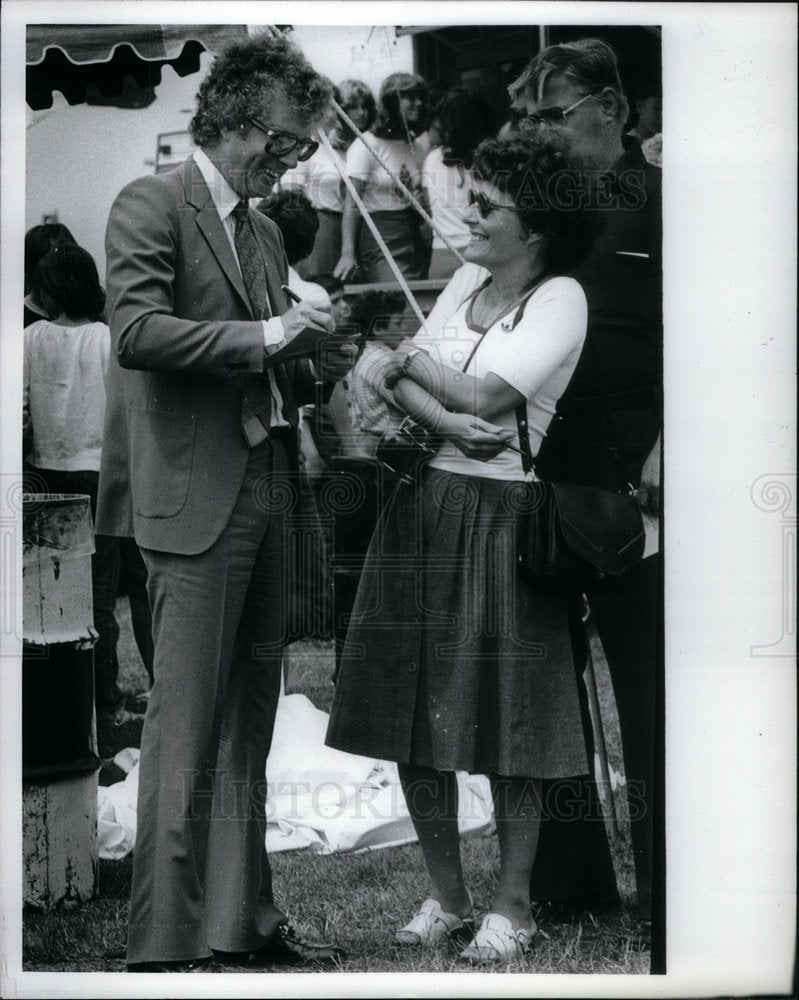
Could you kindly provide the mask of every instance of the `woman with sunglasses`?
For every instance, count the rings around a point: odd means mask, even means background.
[[[541,134],[484,141],[475,151],[467,220],[472,239],[464,252],[468,262],[453,276],[417,337],[396,348],[387,379],[402,410],[446,439],[415,485],[400,484],[391,497],[369,548],[343,655],[326,742],[333,747],[398,763],[400,779],[430,877],[430,893],[410,922],[395,933],[397,944],[422,948],[456,944],[461,957],[472,962],[506,962],[523,957],[537,929],[530,910],[529,879],[539,831],[541,778],[571,778],[589,771],[570,639],[580,615],[560,595],[535,588],[517,574],[515,556],[521,482],[535,477],[524,471],[519,448],[519,423],[526,421],[530,450],[534,457],[580,354],[586,330],[587,304],[579,283],[564,275],[588,253],[594,230],[581,205],[583,191],[557,136]],[[456,770],[490,775],[501,859],[495,892],[478,927],[460,861]]]
[[[347,173],[403,275],[409,279],[427,277],[430,253],[430,232],[390,175],[362,141],[354,141],[347,152]],[[421,181],[423,161],[430,147],[427,138],[427,85],[420,77],[405,73],[395,73],[386,78],[380,89],[377,117],[370,131],[364,133],[367,143],[418,198],[422,192]],[[364,282],[395,281],[395,276],[367,225],[363,221],[352,197],[348,194],[345,200],[342,222],[342,251],[333,273],[342,280],[355,279]]]

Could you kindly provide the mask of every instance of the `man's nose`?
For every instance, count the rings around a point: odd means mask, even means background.
[[[284,154],[279,157],[280,162],[284,164],[287,169],[293,169],[297,166],[299,161],[297,155],[298,148],[296,146],[295,148]]]

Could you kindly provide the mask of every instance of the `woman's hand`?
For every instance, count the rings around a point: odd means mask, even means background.
[[[340,280],[345,281],[351,277],[358,268],[358,264],[354,254],[343,251],[333,271],[334,276]]]
[[[412,340],[404,339],[391,354],[386,364],[384,375],[386,388],[392,389],[397,381],[406,374],[403,370],[403,366],[405,359],[411,350],[419,350],[419,347]]]
[[[449,413],[442,421],[439,431],[456,445],[467,457],[481,461],[486,461],[494,457],[505,449],[506,444],[512,442],[515,436],[511,429],[492,424],[476,416],[468,414]]]

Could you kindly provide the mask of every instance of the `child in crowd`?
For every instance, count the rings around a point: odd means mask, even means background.
[[[406,334],[405,299],[403,292],[372,290],[359,295],[353,303],[351,321],[363,338],[362,350],[350,377],[350,412],[353,430],[360,454],[374,457],[379,440],[386,431],[398,429],[406,414],[395,404],[392,391],[386,388],[384,380],[386,364],[391,354]]]

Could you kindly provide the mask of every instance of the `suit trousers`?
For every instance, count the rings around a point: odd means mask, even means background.
[[[658,579],[661,557],[652,556],[630,568],[617,579],[606,579],[587,596],[609,668],[619,719],[629,806],[638,900],[636,914],[649,919],[652,910],[653,832],[658,831],[662,816],[655,822],[657,772],[656,768],[658,671],[662,671],[658,639]],[[578,906],[610,902],[617,895],[616,882],[594,778],[584,780],[571,799],[568,815],[550,816],[542,826],[531,882],[531,898]]]
[[[128,963],[206,958],[211,950],[242,951],[258,948],[269,940],[284,917],[273,901],[271,873],[265,846],[266,759],[269,751],[280,687],[288,591],[285,579],[285,530],[294,487],[284,442],[267,440],[251,450],[244,479],[227,527],[208,551],[191,556],[141,549],[147,568],[154,643],[154,680],[143,730],[139,782],[137,842],[135,848],[128,937]]]

